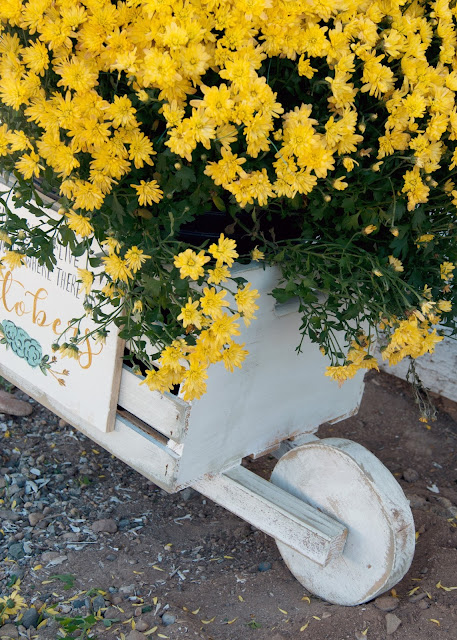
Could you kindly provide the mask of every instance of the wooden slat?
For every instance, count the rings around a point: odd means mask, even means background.
[[[192,485],[195,489],[274,538],[323,566],[342,553],[347,535],[347,529],[339,522],[327,516],[306,503],[241,466],[238,466],[220,475],[208,476]]]
[[[136,375],[125,365],[122,371],[118,405],[132,414],[136,416],[162,434],[179,443],[183,441],[186,430],[188,413],[190,409],[190,405],[179,398],[169,393],[161,394],[155,391],[150,391],[146,385],[139,385],[144,377]]]

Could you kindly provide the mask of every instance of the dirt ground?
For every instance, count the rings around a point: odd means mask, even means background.
[[[439,415],[429,430],[419,419],[408,385],[386,374],[370,374],[359,414],[336,425],[322,425],[319,437],[342,436],[360,443],[373,452],[396,477],[410,501],[418,534],[414,561],[406,576],[385,599],[350,608],[332,605],[306,592],[285,567],[273,540],[190,489],[170,496],[102,450],[36,403],[30,417],[16,418],[0,414],[0,588],[4,597],[16,592],[24,598],[22,613],[5,618],[0,636],[46,640],[89,638],[126,640],[200,638],[207,640],[342,640],[346,639],[457,640],[457,405],[438,399]],[[275,465],[273,457],[247,463],[252,470],[267,476]]]

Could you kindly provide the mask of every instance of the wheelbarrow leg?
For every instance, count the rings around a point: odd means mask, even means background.
[[[346,527],[331,517],[324,514],[301,499],[260,477],[241,466],[237,466],[222,474],[211,475],[191,485],[198,491],[292,549],[298,554],[306,554],[315,564],[323,566],[342,554],[347,534]]]

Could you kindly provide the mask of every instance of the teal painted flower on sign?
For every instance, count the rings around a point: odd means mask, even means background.
[[[42,348],[39,342],[33,338],[23,329],[17,326],[11,320],[4,320],[0,325],[0,329],[3,335],[0,343],[7,344],[18,357],[25,359],[28,364],[34,368],[40,365],[43,357]]]
[[[69,375],[69,370],[58,371],[52,368],[56,360],[54,356],[51,359],[49,355],[43,355],[43,351],[39,342],[33,338],[23,329],[10,320],[5,319],[0,324],[0,343],[11,349],[17,356],[25,360],[30,367],[34,368],[38,367],[44,375],[50,374],[61,386],[66,386],[65,378]]]

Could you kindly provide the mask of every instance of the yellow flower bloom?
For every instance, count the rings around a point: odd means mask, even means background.
[[[67,218],[67,223],[68,227],[83,238],[92,235],[94,231],[94,228],[89,218],[71,211],[70,211],[65,214]]]
[[[203,295],[200,299],[200,305],[204,313],[214,319],[221,317],[223,308],[229,306],[229,303],[223,299],[226,295],[226,291],[217,292],[215,288],[206,288],[203,289]]]
[[[216,265],[215,269],[208,269],[208,276],[207,280],[208,284],[219,284],[222,282],[226,282],[230,276],[230,271],[226,265]]]
[[[189,277],[194,280],[198,280],[198,278],[204,275],[203,265],[207,263],[210,259],[210,257],[205,255],[205,253],[202,249],[198,254],[191,249],[187,249],[176,256],[174,260],[174,266],[180,269],[180,277],[182,278]]]
[[[448,262],[443,262],[440,266],[440,273],[441,279],[442,279],[446,281],[452,280],[454,276],[453,272],[455,268],[455,264]]]
[[[377,230],[377,226],[372,224],[369,224],[371,225],[366,226],[363,231],[365,235],[369,235],[370,234]]]
[[[44,170],[44,166],[39,163],[40,159],[39,155],[35,151],[31,151],[31,152],[22,156],[15,164],[16,170],[20,172],[26,180],[27,180],[33,177],[37,177],[40,175],[40,171]]]
[[[417,238],[416,243],[418,245],[427,243],[434,239],[434,234],[423,234]]]
[[[232,372],[233,372],[235,366],[236,367],[241,368],[242,363],[245,359],[249,352],[243,348],[245,344],[239,344],[231,341],[228,347],[224,349],[222,353],[222,357],[224,364],[225,368]]]
[[[0,241],[6,244],[12,245],[12,242],[7,232],[0,230]]]
[[[393,267],[395,271],[399,272],[403,272],[404,268],[400,260],[396,258],[392,255],[389,255],[388,260],[389,258],[389,264]]]
[[[141,313],[143,310],[143,304],[141,300],[136,300],[134,304],[132,309],[132,313],[137,313],[135,312]]]
[[[132,269],[133,273],[136,273],[142,266],[146,261],[146,260],[151,258],[151,256],[144,254],[143,250],[140,249],[136,246],[132,246],[125,254],[125,260],[128,268]]]
[[[26,604],[24,599],[19,593],[16,588],[10,595],[0,598],[0,614],[10,616],[17,614],[20,610],[26,607]]]
[[[177,319],[182,321],[183,327],[186,328],[192,325],[194,327],[197,329],[201,329],[203,320],[202,315],[200,311],[198,311],[199,301],[193,301],[189,296],[187,304],[181,309],[180,315],[178,315]]]
[[[260,261],[264,259],[266,257],[265,256],[264,252],[258,249],[257,246],[252,250],[251,255],[251,257],[253,261]]]
[[[234,261],[238,256],[236,249],[236,243],[234,239],[225,238],[223,234],[221,234],[217,244],[214,243],[210,245],[208,251],[216,260],[218,265],[227,264],[230,268]]]
[[[184,375],[184,381],[181,388],[183,394],[184,400],[189,401],[200,398],[206,391],[207,387],[205,380],[208,378],[205,367],[199,362],[193,361]]]
[[[136,189],[137,193],[138,201],[141,206],[145,206],[160,202],[163,197],[163,192],[160,188],[156,180],[147,181],[141,180],[139,185],[131,184],[130,186]]]
[[[347,176],[342,176],[333,181],[332,185],[335,189],[340,191],[344,190],[348,187],[348,183],[343,180]]]
[[[79,268],[77,270],[78,278],[82,281],[82,285],[78,293],[84,292],[86,296],[90,294],[94,278],[93,274],[89,271],[85,269]]]
[[[451,301],[445,300],[438,300],[437,305],[440,311],[445,312],[450,312],[452,309],[452,305]]]
[[[102,260],[104,262],[106,274],[110,276],[114,281],[120,280],[127,283],[129,279],[133,278],[132,274],[125,260],[124,260],[117,255],[113,253],[107,257],[103,257]]]
[[[26,265],[26,255],[18,252],[9,250],[5,252],[0,261],[2,263],[6,264],[9,269],[12,270],[19,267]]]
[[[240,313],[242,313],[246,327],[250,325],[251,320],[255,318],[254,312],[260,307],[254,303],[260,296],[257,290],[250,290],[251,284],[250,282],[243,287],[238,289],[238,291],[234,296],[237,304],[237,308]]]

